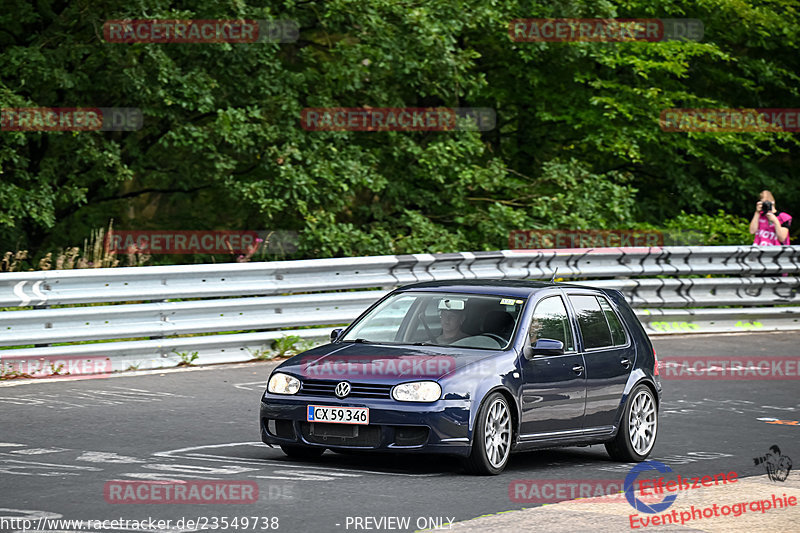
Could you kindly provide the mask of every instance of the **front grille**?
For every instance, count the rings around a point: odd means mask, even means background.
[[[351,387],[351,391],[346,398],[357,398],[386,399],[390,398],[391,385],[363,383],[350,383]],[[303,395],[310,395],[328,397],[336,397],[334,390],[336,386],[340,381],[318,380],[303,380],[298,394]]]
[[[324,445],[335,445],[365,447],[378,447],[381,442],[381,430],[380,426],[367,425],[350,425],[330,423],[316,423],[301,422],[301,432],[304,439],[309,442]]]

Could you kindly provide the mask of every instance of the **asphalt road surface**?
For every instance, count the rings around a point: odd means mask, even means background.
[[[407,531],[440,527],[506,511],[541,506],[536,502],[513,501],[509,489],[519,480],[623,480],[633,465],[611,462],[602,446],[556,449],[514,455],[505,473],[492,478],[463,475],[457,460],[438,457],[387,455],[351,456],[326,452],[319,461],[295,461],[260,443],[258,427],[259,398],[273,363],[249,363],[96,379],[0,385],[0,531],[20,531],[23,518],[40,531],[262,531],[268,529],[286,532]],[[754,458],[765,455],[773,444],[779,446],[783,455],[800,462],[800,424],[800,384],[797,380],[665,380],[658,439],[651,459],[661,461],[682,476],[704,476],[735,471],[740,478],[765,475],[765,465],[755,465]],[[176,480],[237,482],[240,487],[259,487],[256,503],[173,504],[109,503],[111,481]],[[800,356],[800,332],[775,334],[705,335],[654,338],[659,356]],[[49,519],[125,520],[129,522],[65,526]],[[577,522],[573,530],[565,512],[562,531],[585,531]],[[764,514],[763,526],[769,531],[769,514]],[[796,481],[799,472],[792,469],[790,481]],[[800,519],[800,506],[790,510]]]

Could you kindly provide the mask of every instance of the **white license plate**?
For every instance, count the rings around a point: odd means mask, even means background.
[[[321,422],[365,425],[369,424],[369,408],[351,407],[339,407],[329,406],[307,405],[307,422]]]

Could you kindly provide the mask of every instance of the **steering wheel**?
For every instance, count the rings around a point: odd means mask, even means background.
[[[499,343],[500,347],[505,346],[508,341],[504,338],[498,335],[490,333],[482,333],[481,335],[492,339]]]

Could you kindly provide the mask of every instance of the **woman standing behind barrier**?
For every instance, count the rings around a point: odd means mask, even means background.
[[[791,215],[776,210],[774,197],[769,190],[763,190],[760,194],[760,198],[756,205],[756,210],[751,220],[749,230],[755,236],[753,244],[758,246],[783,245],[789,245],[789,229],[792,219]]]

